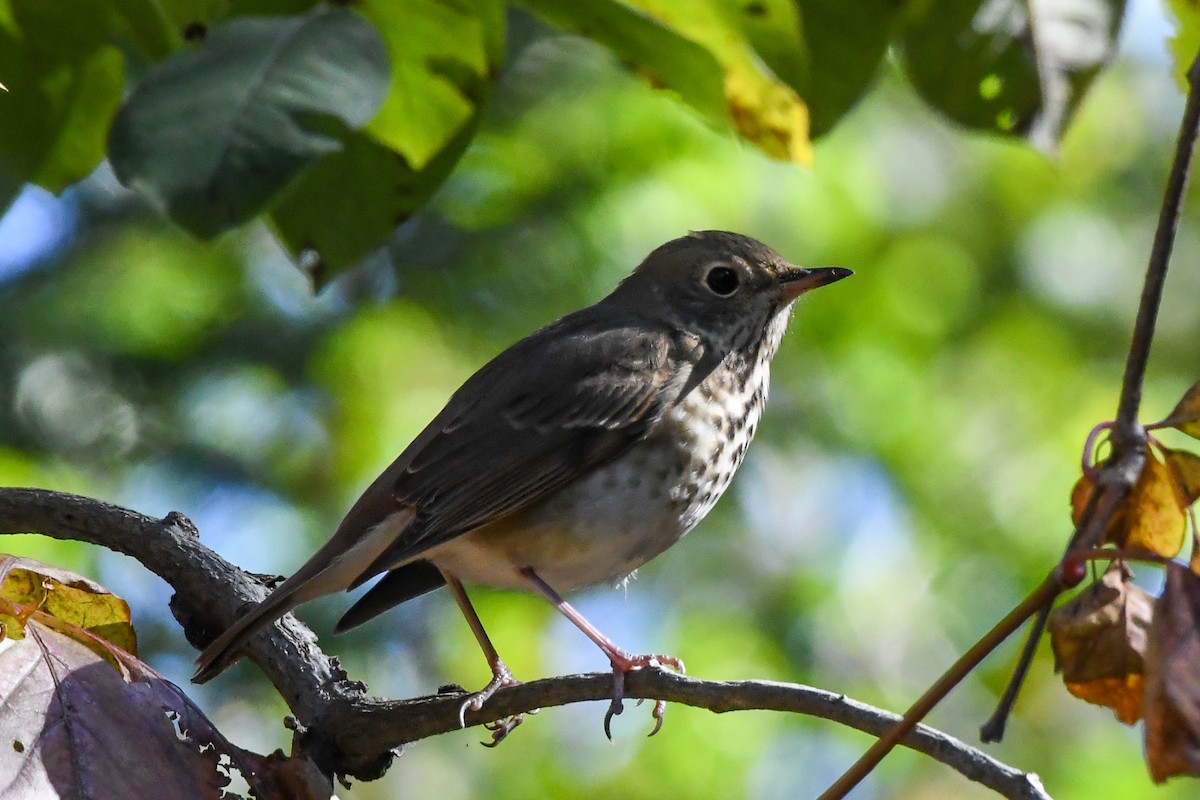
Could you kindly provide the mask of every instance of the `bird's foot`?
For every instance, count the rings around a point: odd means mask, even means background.
[[[605,715],[603,727],[606,737],[612,741],[611,722],[613,717],[623,712],[624,687],[625,676],[634,670],[649,667],[668,667],[681,674],[686,672],[683,661],[671,656],[659,654],[634,655],[618,650],[609,654],[613,669],[614,683],[612,699],[608,710]],[[666,700],[656,700],[652,714],[655,724],[648,736],[654,736],[662,727],[666,709]]]
[[[475,713],[481,711],[486,702],[501,688],[516,686],[522,684],[501,661],[493,667],[493,678],[483,689],[468,696],[460,706],[459,711],[460,727],[466,728],[466,716],[469,711]],[[483,724],[484,728],[491,732],[491,741],[482,743],[486,746],[494,747],[504,740],[524,720],[525,712]],[[536,714],[541,709],[535,709],[527,713]]]

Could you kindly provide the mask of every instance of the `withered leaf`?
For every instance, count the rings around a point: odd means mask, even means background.
[[[283,792],[273,774],[279,765],[235,747],[222,736],[180,690],[130,654],[113,648],[121,668],[115,669],[74,638],[58,632],[68,624],[40,612],[29,619],[23,639],[0,642],[0,736],[0,780],[5,800],[36,800],[51,797],[155,798],[159,800],[215,800],[239,796],[223,793],[232,772],[239,772],[258,797],[294,796]],[[52,620],[55,627],[45,627],[40,620]]]
[[[1128,580],[1123,568],[1114,564],[1101,579],[1055,610],[1049,619],[1049,631],[1057,669],[1062,672],[1065,685],[1072,694],[1088,702],[1111,708],[1119,720],[1131,725],[1141,717],[1143,693],[1143,658],[1155,603],[1154,598]]]
[[[1162,447],[1163,456],[1182,505],[1186,507],[1194,503],[1200,496],[1200,457],[1188,451],[1178,450]]]
[[[1200,577],[1200,544],[1196,539],[1196,519],[1191,509],[1189,509],[1189,516],[1191,517],[1193,534],[1193,543],[1189,563],[1189,569]]]
[[[137,650],[136,635],[131,623],[129,606],[123,599],[109,592],[98,584],[77,574],[33,560],[0,554],[0,622],[4,623],[6,634],[12,638],[22,638],[26,619],[36,610],[67,624],[56,628],[95,650],[97,637],[135,655]],[[71,633],[73,628],[83,632]]]
[[[1159,599],[1149,635],[1145,661],[1144,734],[1147,764],[1153,781],[1161,783],[1173,775],[1200,775],[1200,577],[1177,563],[1167,565],[1165,589]]]
[[[1085,474],[1080,477],[1072,488],[1070,500],[1072,510],[1071,519],[1074,524],[1078,525],[1095,489],[1094,482]]]
[[[1147,455],[1146,464],[1135,486],[1123,504],[1127,514],[1127,531],[1124,541],[1116,543],[1133,550],[1139,549],[1168,558],[1176,556],[1182,548],[1186,531],[1186,505],[1181,503],[1170,471],[1152,450]]]
[[[1081,476],[1074,486],[1071,493],[1072,523],[1078,526],[1095,490],[1095,484],[1087,474]],[[1108,542],[1124,542],[1128,536],[1127,515],[1127,504],[1123,504],[1116,509],[1108,523],[1103,541]]]
[[[1173,410],[1164,420],[1149,427],[1154,428],[1171,427],[1200,440],[1200,381],[1190,387]]]

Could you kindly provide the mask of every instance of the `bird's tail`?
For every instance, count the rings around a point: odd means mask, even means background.
[[[192,679],[196,683],[205,683],[236,661],[241,645],[279,618],[307,600],[329,592],[313,590],[318,588],[316,580],[289,585],[292,578],[282,584],[252,610],[237,620],[204,650],[197,660],[197,669]]]
[[[285,581],[257,606],[240,618],[207,647],[197,659],[197,669],[192,679],[196,683],[204,683],[217,675],[235,661],[243,644],[283,615],[311,599],[348,588],[379,556],[411,522],[414,514],[411,508],[405,508],[389,516],[381,523],[358,535],[342,528],[292,576]]]

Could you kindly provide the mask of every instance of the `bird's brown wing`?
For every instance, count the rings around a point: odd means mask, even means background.
[[[418,558],[422,552],[480,525],[516,511],[557,489],[593,466],[614,457],[647,432],[689,379],[692,352],[665,329],[648,327],[644,320],[606,318],[593,307],[573,314],[519,342],[481,369],[451,398],[446,407],[362,495],[330,538],[299,570],[213,642],[200,656],[194,681],[205,682],[233,661],[243,641],[294,607],[317,596],[352,587],[385,570]],[[414,595],[394,586],[401,599]],[[416,570],[427,579],[429,570]]]
[[[456,536],[517,511],[613,457],[644,436],[668,405],[675,401],[690,372],[690,361],[667,332],[645,328],[645,323],[601,326],[585,314],[581,318],[568,318],[503,353],[464,385],[445,409],[363,497],[343,522],[365,528],[400,507],[416,508],[416,518],[358,579],[355,585]]]

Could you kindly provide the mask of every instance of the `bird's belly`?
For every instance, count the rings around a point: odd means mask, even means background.
[[[639,447],[528,508],[452,540],[430,552],[426,558],[464,580],[503,588],[530,589],[528,582],[517,573],[521,568],[530,568],[559,591],[618,581],[669,547],[690,528],[670,499],[665,477],[676,469],[658,463]]]
[[[458,537],[428,552],[424,557],[465,581],[512,589],[530,589],[518,570],[531,568],[554,589],[565,591],[585,586],[616,583],[678,541],[706,515],[727,488],[756,427],[760,403],[748,403],[749,408],[724,419],[706,411],[701,397],[696,404],[684,402],[671,411],[654,433],[611,462],[597,468],[539,502],[512,515]]]

